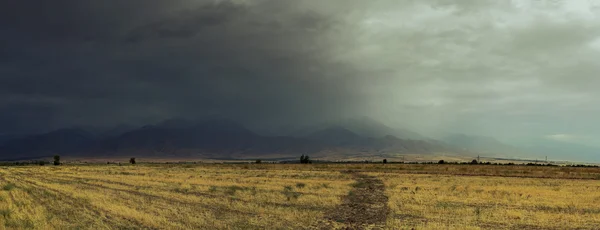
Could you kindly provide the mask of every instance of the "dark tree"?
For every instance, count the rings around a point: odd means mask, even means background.
[[[300,158],[300,163],[304,164],[308,164],[313,162],[311,161],[310,160],[310,159],[308,155],[302,155]]]
[[[60,156],[58,155],[56,155],[53,157],[54,161],[54,165],[60,165]]]
[[[475,159],[471,161],[471,164],[478,164],[478,161]]]
[[[263,162],[259,159],[258,159],[254,162],[257,164],[261,164]]]
[[[445,164],[445,161],[444,160],[440,160],[439,159],[438,164]]]
[[[387,163],[387,159],[383,159],[383,163],[386,164]]]
[[[136,159],[134,158],[130,158],[129,162],[132,164],[136,164]]]

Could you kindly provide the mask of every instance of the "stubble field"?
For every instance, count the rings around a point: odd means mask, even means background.
[[[349,164],[138,164],[134,165],[77,165],[0,167],[0,228],[13,229],[341,229],[600,229],[600,168],[464,165]]]

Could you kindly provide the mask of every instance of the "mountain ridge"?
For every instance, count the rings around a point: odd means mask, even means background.
[[[459,152],[458,149],[422,140],[410,140],[398,138],[392,135],[386,135],[380,138],[366,137],[357,134],[342,126],[332,126],[315,132],[305,137],[283,136],[265,136],[257,134],[237,122],[228,120],[182,121],[175,120],[168,120],[152,125],[148,125],[113,136],[93,135],[81,129],[65,129],[8,141],[0,146],[0,157],[5,158],[20,158],[32,156],[46,156],[54,154],[59,154],[67,156],[116,156],[136,154],[147,156],[182,157],[250,157],[264,155],[270,155],[293,156],[301,154],[311,154],[311,156],[325,156],[332,153],[341,156],[387,152],[392,153],[410,153],[429,154],[437,152]]]

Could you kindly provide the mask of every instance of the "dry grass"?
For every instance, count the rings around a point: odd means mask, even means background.
[[[6,167],[0,168],[0,229],[129,229],[134,228],[157,229],[302,229],[320,224],[326,215],[341,204],[342,198],[350,192],[355,181],[351,175],[339,172],[348,169],[357,170],[384,181],[391,211],[387,218],[387,228],[396,229],[600,229],[600,180],[600,168],[539,167],[527,166],[365,164],[320,164],[306,165],[284,164],[192,164],[188,165],[142,164],[121,166],[113,165],[49,166]]]
[[[15,184],[13,189],[0,191],[0,225],[9,228],[27,229],[31,228],[40,229],[106,229],[139,227],[154,229],[278,229],[301,228],[321,219],[325,212],[339,204],[342,196],[348,191],[352,180],[349,176],[333,171],[264,170],[259,168],[248,169],[226,166],[220,167],[144,166],[128,166],[26,167],[1,168],[2,184]]]
[[[584,180],[521,178],[465,176],[400,174],[392,173],[372,173],[371,175],[381,178],[385,183],[389,200],[388,204],[392,210],[392,215],[388,217],[387,226],[391,229],[546,229],[600,229],[600,181]]]

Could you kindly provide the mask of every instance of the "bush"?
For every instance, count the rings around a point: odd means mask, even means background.
[[[305,187],[305,183],[297,183],[296,186],[298,188],[304,188]]]
[[[440,160],[439,159],[438,164],[445,164],[445,161],[444,160]]]
[[[307,155],[302,155],[300,158],[300,163],[303,164],[309,164],[313,162],[311,161],[309,156]]]
[[[129,162],[131,163],[129,164],[136,164],[136,159],[134,158],[130,158]]]
[[[294,193],[292,186],[284,186],[284,190],[282,192],[286,197],[288,201],[293,200],[291,199],[295,200],[299,198],[302,194],[303,193],[295,192]]]
[[[387,163],[387,159],[383,159],[383,163],[386,164]]]
[[[6,191],[10,191],[14,189],[15,187],[16,189],[16,185],[13,183],[9,183],[5,185],[1,188]]]
[[[473,159],[470,164],[478,164],[478,161],[474,159]]]
[[[263,162],[259,159],[258,159],[254,162],[257,164],[261,164]]]
[[[53,157],[54,161],[54,165],[60,165],[60,156],[58,155],[56,155]]]
[[[4,217],[6,219],[10,217],[12,213],[12,210],[10,209],[0,209],[0,215]]]

